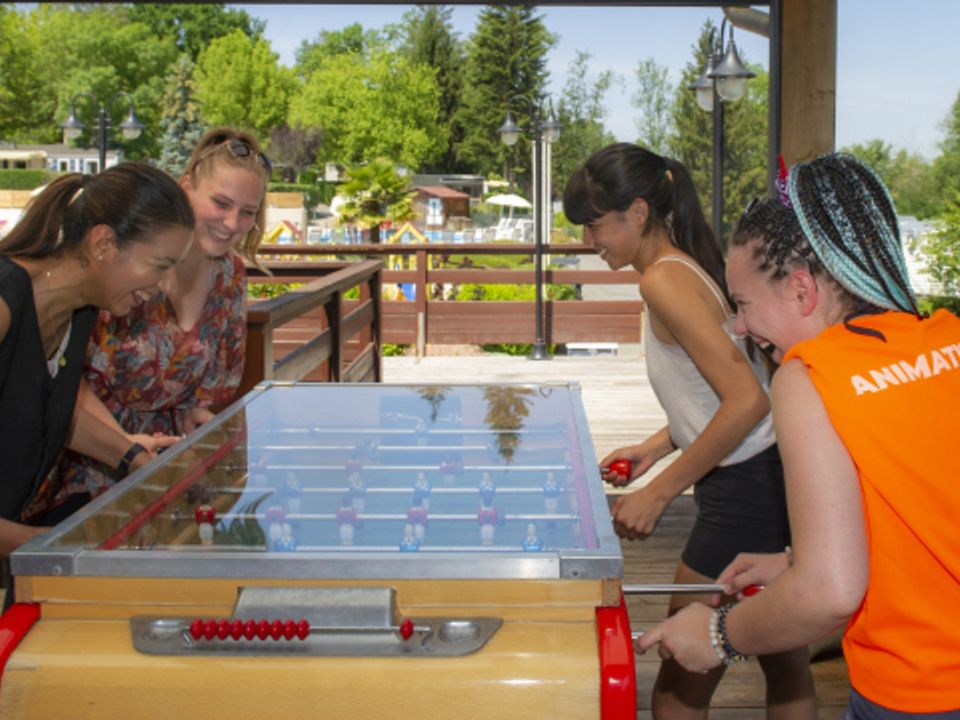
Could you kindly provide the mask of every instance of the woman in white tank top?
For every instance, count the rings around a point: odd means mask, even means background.
[[[782,471],[770,423],[765,374],[726,329],[732,312],[725,294],[723,258],[704,217],[689,174],[681,164],[628,143],[616,143],[597,152],[571,176],[564,195],[564,212],[570,221],[584,226],[584,241],[593,245],[612,270],[632,265],[642,276],[638,287],[646,305],[645,340],[649,380],[667,414],[668,425],[638,444],[618,449],[601,460],[601,475],[611,485],[625,485],[643,475],[660,459],[677,450],[683,451],[668,467],[632,493],[619,497],[612,508],[614,530],[624,539],[643,539],[651,535],[668,504],[692,485],[699,513],[675,576],[677,583],[710,583],[740,552],[779,552],[789,541]],[[806,647],[759,659],[767,679],[768,718],[816,718],[816,703]],[[654,718],[706,718],[711,695],[723,676],[723,666],[704,674],[688,673],[670,658],[662,663],[653,691],[652,706]],[[610,472],[609,464],[618,458],[630,461],[632,468],[629,479]],[[671,597],[670,614],[698,599],[709,602],[709,598],[684,595]]]

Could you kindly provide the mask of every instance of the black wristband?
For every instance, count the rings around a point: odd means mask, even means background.
[[[119,480],[129,475],[130,465],[134,458],[141,453],[148,451],[142,444],[134,442],[129,448],[120,461],[114,472],[115,478]]]

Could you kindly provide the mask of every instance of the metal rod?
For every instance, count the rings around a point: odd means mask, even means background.
[[[535,339],[528,360],[542,360],[549,359],[544,340],[543,323],[543,302],[542,298],[543,278],[542,264],[543,224],[543,203],[542,199],[543,177],[542,167],[543,157],[541,118],[539,108],[534,108],[531,124],[534,132],[533,162],[534,166],[534,177],[533,198],[534,202],[535,284]]]
[[[622,585],[621,589],[624,595],[652,595],[675,594],[724,594],[724,586],[717,584],[660,584],[638,585]]]

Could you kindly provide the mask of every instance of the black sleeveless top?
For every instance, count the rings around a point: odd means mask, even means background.
[[[50,378],[38,323],[31,279],[23,268],[6,257],[0,257],[0,296],[10,309],[11,321],[7,334],[0,344],[0,518],[17,521],[24,506],[37,490],[62,450],[69,431],[85,359],[87,344],[97,317],[97,309],[89,305],[74,312],[68,344],[63,357],[65,361],[55,378]]]

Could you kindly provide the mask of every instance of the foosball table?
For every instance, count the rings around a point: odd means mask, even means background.
[[[16,602],[0,620],[0,718],[128,717],[140,719],[202,716],[362,718],[636,718],[636,690],[630,630],[621,594],[623,559],[612,528],[577,384],[430,385],[263,383],[207,424],[49,532],[35,538],[12,555]]]

